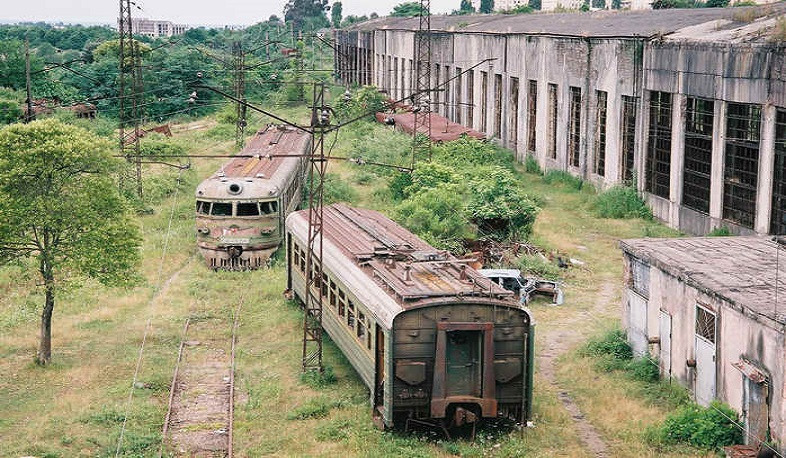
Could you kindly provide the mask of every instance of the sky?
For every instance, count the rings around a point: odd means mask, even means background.
[[[168,20],[178,23],[204,25],[248,25],[265,20],[273,14],[283,17],[283,6],[287,0],[132,0],[142,7],[142,11],[136,10],[132,12],[132,16]],[[117,0],[0,0],[0,21],[37,21],[75,23],[115,23],[119,8]],[[367,15],[373,12],[383,15],[388,14],[395,5],[406,0],[342,0],[344,15]],[[458,8],[461,0],[432,0],[432,13],[445,13]]]

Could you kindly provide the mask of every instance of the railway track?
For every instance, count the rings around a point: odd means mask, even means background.
[[[236,307],[230,328],[226,329],[226,319],[218,317],[189,317],[185,323],[171,385],[168,407],[162,433],[162,446],[159,456],[169,453],[180,456],[212,458],[217,457],[233,457],[234,376],[235,368],[235,351],[241,306],[242,302]],[[225,328],[224,332],[216,331]]]

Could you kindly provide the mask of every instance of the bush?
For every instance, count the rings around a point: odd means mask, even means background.
[[[357,192],[349,183],[337,174],[327,173],[325,176],[323,186],[323,197],[324,205],[327,205],[338,202],[345,202],[352,203],[357,197]]]
[[[738,414],[728,406],[718,401],[713,401],[710,406],[705,408],[694,404],[683,407],[667,417],[659,431],[657,438],[664,444],[688,444],[700,448],[710,450],[717,450],[724,446],[742,443],[743,437],[741,429],[735,424],[738,420]]]
[[[453,172],[452,168],[446,166],[436,162],[424,162],[416,165],[415,169],[410,175],[410,179],[411,183],[403,190],[404,197],[416,194],[425,190],[434,188],[441,184],[453,183],[457,183],[461,181],[459,175]]]
[[[580,352],[584,356],[596,356],[610,357],[617,360],[627,361],[633,359],[633,353],[631,348],[627,341],[627,336],[624,330],[616,328],[598,337],[591,339]]]
[[[432,160],[448,166],[459,172],[472,170],[472,168],[481,166],[498,165],[513,171],[515,160],[511,152],[498,147],[490,143],[479,140],[472,137],[462,136],[460,139],[434,146],[432,154]]]
[[[454,184],[443,184],[434,188],[423,191],[405,200],[395,210],[396,220],[429,243],[437,248],[458,252],[463,250],[462,239],[475,238],[477,234],[466,215],[464,209],[465,201],[462,188]]]
[[[715,228],[706,235],[709,236],[713,236],[711,237],[720,236],[729,236],[733,235],[728,227],[724,226],[720,226]]]
[[[538,175],[543,175],[543,172],[539,164],[535,158],[531,155],[527,155],[524,162],[524,167],[526,172]]]
[[[660,376],[659,367],[656,361],[648,355],[641,358],[636,358],[628,362],[625,368],[631,379],[649,383],[654,383],[660,381]]]
[[[559,184],[575,190],[581,190],[584,183],[580,178],[574,176],[567,172],[559,170],[549,170],[543,177],[544,182],[548,184]]]
[[[356,91],[354,94],[350,94],[350,98],[347,100],[344,94],[340,94],[334,103],[338,119],[344,121],[366,114],[369,120],[374,120],[376,112],[382,112],[387,110],[388,106],[386,98],[375,86],[364,86]]]
[[[227,104],[220,109],[216,114],[216,119],[218,123],[223,124],[229,124],[234,126],[237,122],[237,109],[235,104]]]
[[[324,397],[319,397],[310,399],[303,405],[293,410],[287,415],[287,419],[292,420],[303,420],[315,418],[322,418],[328,415],[331,409],[341,406],[339,402],[331,401]]]
[[[627,187],[615,186],[601,193],[595,198],[594,209],[598,217],[621,219],[633,218],[652,219],[652,213],[645,203],[639,196],[635,189],[631,187]]]
[[[301,382],[315,389],[321,389],[336,383],[337,379],[331,366],[325,366],[323,372],[315,371],[310,371],[302,373],[300,377]]]
[[[466,208],[469,216],[482,232],[497,238],[518,236],[527,237],[531,234],[533,225],[540,210],[534,202],[521,189],[510,171],[499,166],[477,168],[477,176],[469,182],[470,200]]]
[[[143,156],[157,156],[159,157],[171,155],[181,155],[185,152],[185,148],[179,143],[160,134],[150,133],[140,140],[140,151]]]
[[[400,201],[406,198],[407,194],[406,191],[412,184],[412,174],[407,172],[396,172],[390,182],[389,187],[391,194],[395,200]]]
[[[557,281],[561,279],[562,271],[557,265],[543,258],[539,255],[524,255],[517,260],[517,265],[519,269],[526,274],[527,274],[545,279]]]

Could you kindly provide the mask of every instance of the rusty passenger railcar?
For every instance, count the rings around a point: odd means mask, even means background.
[[[214,174],[196,187],[196,226],[198,247],[208,266],[214,269],[253,269],[261,267],[283,241],[285,217],[297,208],[302,196],[306,156],[310,151],[310,135],[301,131],[286,127],[269,126],[255,134],[239,154],[227,162]]]
[[[323,328],[346,356],[370,390],[374,421],[381,427],[406,426],[412,421],[437,423],[447,427],[478,421],[482,418],[508,417],[522,423],[530,418],[532,401],[534,323],[531,315],[510,292],[483,277],[463,261],[435,249],[390,219],[375,211],[352,208],[342,203],[324,207],[323,236],[323,275],[312,292],[323,297]],[[288,286],[300,300],[305,300],[308,216],[305,211],[291,213],[287,220]]]

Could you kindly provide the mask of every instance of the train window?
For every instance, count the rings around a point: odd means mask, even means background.
[[[358,311],[357,335],[357,337],[362,340],[366,332],[365,316],[362,312]]]
[[[306,264],[305,253],[305,249],[301,249],[300,254],[300,268],[301,272],[305,274]]]
[[[339,300],[338,307],[338,312],[339,316],[343,317],[345,314],[345,303],[344,299],[340,298]]]
[[[274,214],[278,212],[278,205],[277,201],[268,201],[266,202],[261,202],[260,205],[261,210],[262,214],[266,215],[270,214]]]
[[[197,213],[204,214],[209,214],[210,212],[210,207],[211,203],[209,202],[196,200],[196,209]]]
[[[355,326],[355,310],[354,305],[352,301],[348,301],[347,316],[347,324],[350,328],[354,328]]]
[[[294,244],[293,245],[293,255],[292,257],[294,265],[297,266],[299,265],[299,258],[300,260],[299,253],[299,247],[296,243]]]
[[[371,324],[370,319],[367,325],[367,332],[366,334],[367,340],[366,344],[368,349],[371,350],[372,348],[372,341]]]
[[[322,296],[327,297],[328,293],[328,279],[327,274],[323,273],[322,275],[321,292]]]
[[[237,206],[237,216],[259,216],[259,209],[256,203],[241,203],[239,202]]]
[[[232,216],[232,203],[224,203],[214,202],[212,208],[211,215],[218,216]]]
[[[329,298],[329,302],[331,306],[335,307],[336,305],[336,295],[334,290],[331,290],[330,293]]]

